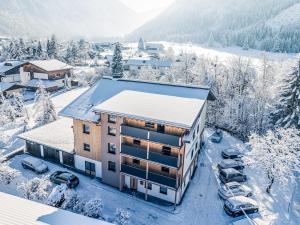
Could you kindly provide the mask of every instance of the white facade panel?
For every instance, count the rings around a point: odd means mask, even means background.
[[[33,76],[35,79],[48,79],[48,74],[42,73],[34,73]]]
[[[77,155],[74,156],[75,164],[75,168],[76,168],[82,171],[85,171],[85,164],[86,160],[88,162],[94,163],[96,168],[96,177],[97,177],[101,178],[102,176],[102,163],[98,161],[97,161],[87,158]]]

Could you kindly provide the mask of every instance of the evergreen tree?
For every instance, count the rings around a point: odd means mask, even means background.
[[[113,56],[112,65],[111,63],[112,75],[113,77],[118,78],[123,77],[123,68],[122,57],[121,48],[119,43],[116,43]]]
[[[295,127],[300,130],[300,57],[297,63],[297,66],[293,68],[292,73],[283,79],[283,83],[280,89],[279,96],[279,103],[275,106],[276,108],[272,115],[272,119],[274,126],[279,128],[282,127],[286,128]]]
[[[38,43],[36,51],[36,56],[38,59],[42,59],[43,53],[43,51],[42,46],[40,41],[38,41]]]
[[[56,58],[57,56],[57,41],[55,35],[52,35],[51,39],[49,40],[47,40],[47,53],[49,58]]]
[[[243,48],[243,50],[249,50],[249,39],[247,36],[244,41]]]
[[[138,45],[138,50],[140,51],[144,51],[145,49],[145,43],[143,39],[144,38],[140,38]]]

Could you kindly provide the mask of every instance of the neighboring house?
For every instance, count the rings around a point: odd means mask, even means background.
[[[0,192],[0,225],[22,225],[63,225],[61,224],[70,225],[114,225],[102,220],[92,218],[50,206],[29,200],[8,194]]]
[[[20,93],[24,88],[24,87],[18,84],[14,83],[12,83],[0,82],[0,91],[2,91],[3,95],[8,98],[12,96],[13,96],[14,93]]]
[[[6,61],[2,63],[0,63],[0,76],[1,82],[20,82],[20,68],[27,62],[22,61],[13,60],[9,61]]]
[[[156,198],[176,204],[180,203],[197,165],[198,157],[203,141],[203,135],[207,106],[207,101],[216,99],[209,88],[138,81],[122,79],[117,80],[105,77],[60,112],[61,116],[73,118],[74,146],[74,167],[88,175],[101,178],[102,182],[124,191],[129,190],[141,193],[149,200]],[[32,152],[32,143],[44,144],[38,139],[26,138],[26,133],[21,135],[27,142],[27,152]],[[67,128],[69,131],[70,124],[63,128],[59,126],[48,131],[50,133],[54,130],[59,130],[63,133]],[[48,144],[47,145],[59,151],[61,147]],[[54,137],[52,142],[58,142]],[[34,147],[39,152],[40,147]],[[38,156],[44,157],[40,152]]]
[[[165,59],[154,59],[142,57],[138,57],[136,58],[132,58],[128,59],[128,60],[124,66],[124,69],[129,70],[139,70],[145,68],[149,69],[153,69],[160,70],[162,73],[171,68],[172,64],[173,63],[169,60]]]
[[[27,84],[32,85],[28,87],[31,88],[36,89],[39,87],[37,86],[33,86],[34,84],[38,84],[37,80],[43,80],[43,81],[47,80],[47,83],[52,83],[51,87],[51,91],[57,90],[63,87],[64,87],[65,82],[65,78],[71,76],[73,67],[67,64],[55,59],[50,59],[52,60],[44,60],[30,61],[23,66],[22,65],[21,72],[21,84],[27,86]]]
[[[157,53],[155,54],[163,53],[165,49],[164,45],[160,43],[151,42],[147,42],[145,46],[145,50],[149,53]]]

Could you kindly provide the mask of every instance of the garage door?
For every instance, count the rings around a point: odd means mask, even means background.
[[[40,145],[36,143],[32,142],[26,141],[26,148],[28,153],[32,155],[37,157],[41,157],[41,154]]]
[[[44,158],[47,160],[51,161],[55,163],[60,163],[59,154],[59,150],[54,149],[49,147],[44,146]]]
[[[63,164],[64,164],[71,167],[75,167],[74,162],[74,155],[69,153],[63,152],[62,151],[63,159]]]

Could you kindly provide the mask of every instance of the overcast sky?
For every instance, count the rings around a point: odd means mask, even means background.
[[[119,0],[125,4],[130,8],[137,12],[137,13],[148,12],[155,10],[160,10],[167,7],[167,6],[171,4],[174,0]]]

